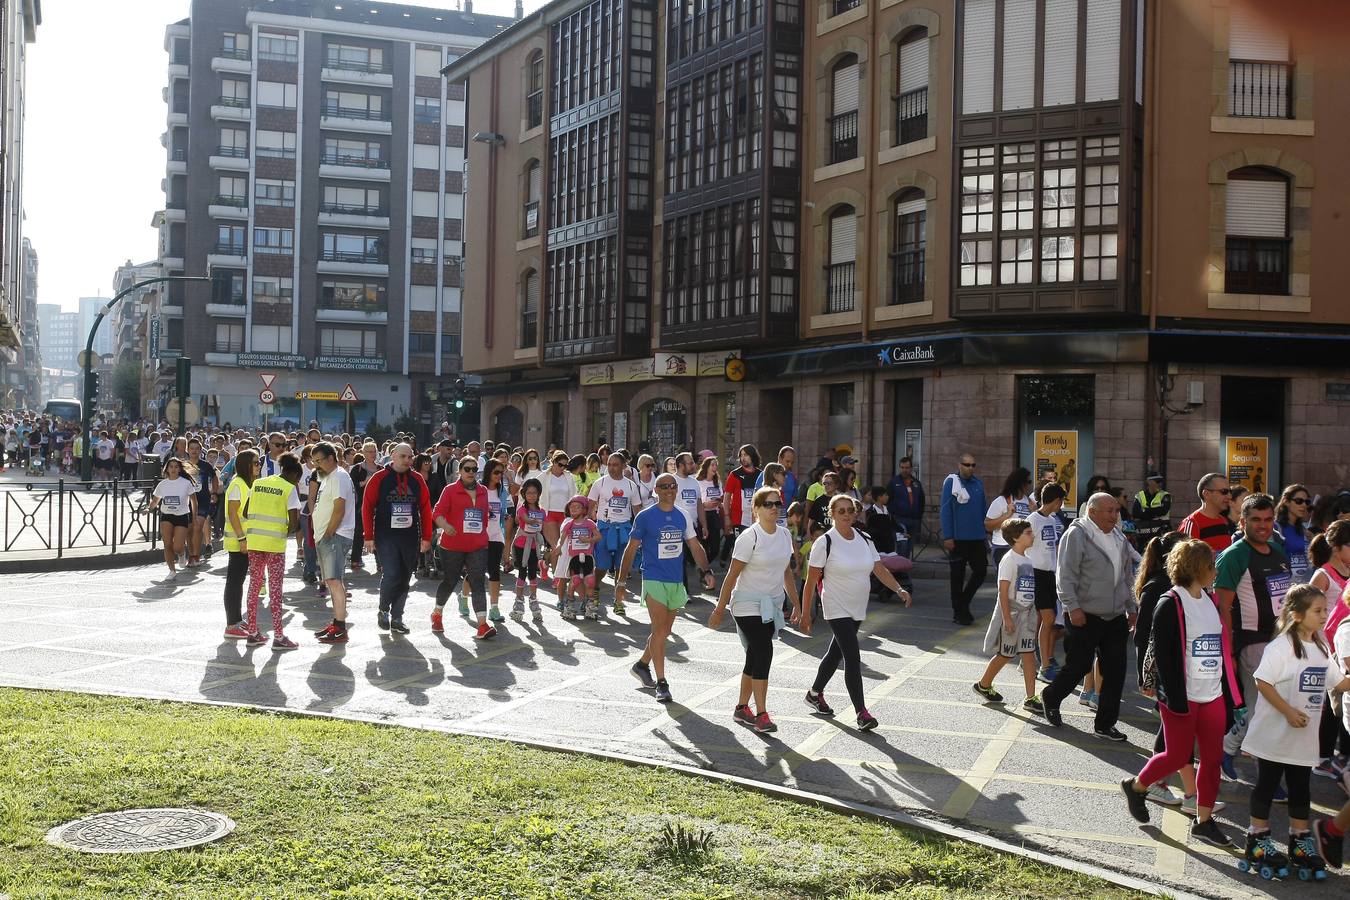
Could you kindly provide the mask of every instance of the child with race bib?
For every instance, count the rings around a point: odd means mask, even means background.
[[[998,597],[985,638],[984,653],[993,654],[981,679],[973,685],[973,690],[986,701],[996,703],[1003,702],[1003,696],[993,688],[993,681],[1000,670],[1016,657],[1021,659],[1026,698],[1023,705],[1028,711],[1042,713],[1041,702],[1035,690],[1037,669],[1035,655],[1038,633],[1038,618],[1035,606],[1035,578],[1032,563],[1025,555],[1036,539],[1028,519],[1015,517],[1004,520],[999,531],[1009,551],[1001,557],[998,568]]]

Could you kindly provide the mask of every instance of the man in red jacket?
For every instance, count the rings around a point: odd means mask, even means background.
[[[473,608],[478,621],[476,639],[485,640],[496,636],[495,627],[487,621],[487,608],[484,579],[487,564],[489,503],[486,489],[477,482],[478,463],[475,455],[467,454],[459,462],[459,479],[447,485],[440,495],[432,515],[434,525],[443,530],[438,551],[443,579],[437,589],[436,607],[431,616],[432,632],[443,633],[443,610],[455,586],[463,575],[472,595]],[[467,615],[468,611],[461,588],[460,615]]]
[[[390,463],[367,479],[362,498],[362,519],[366,552],[374,552],[381,570],[380,600],[378,626],[402,634],[410,633],[402,618],[411,578],[417,564],[418,554],[431,548],[432,518],[428,487],[421,475],[412,470],[413,450],[407,443],[394,446]]]

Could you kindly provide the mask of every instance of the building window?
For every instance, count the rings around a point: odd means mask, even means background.
[[[388,168],[382,145],[379,141],[368,141],[353,139],[325,138],[322,162],[328,164],[374,168]]]
[[[287,83],[259,81],[257,85],[257,102],[260,107],[271,107],[295,109],[297,101],[297,84]]]
[[[253,245],[255,253],[272,254],[290,254],[293,249],[293,229],[287,228],[273,228],[255,227],[253,231],[254,237]]]
[[[293,208],[295,204],[295,182],[288,180],[277,180],[255,179],[255,203],[260,206],[272,206]]]
[[[256,325],[252,325],[250,348],[251,352],[290,353],[292,349],[291,326],[267,325]]]
[[[1041,224],[1043,228],[1052,229],[1072,228],[1075,224],[1077,169],[1070,167],[1046,169],[1042,173],[1043,184]]]
[[[292,132],[285,132],[259,129],[256,133],[256,152],[259,157],[288,158],[294,158],[296,151],[296,135]]]
[[[829,120],[829,164],[855,159],[858,155],[859,85],[859,63],[856,55],[849,54],[839,61],[832,70],[832,114]]]
[[[1106,226],[1114,226],[1118,223],[1119,207],[1119,165],[1090,165],[1084,167],[1084,224],[1089,227]]]
[[[238,353],[243,352],[243,345],[244,325],[240,323],[217,323],[215,327],[215,334],[214,353]]]
[[[383,250],[385,242],[382,236],[339,233],[324,233],[322,237],[321,259],[325,261],[334,261],[364,263],[385,263]]]
[[[1083,238],[1083,256],[1082,265],[1084,281],[1109,281],[1117,279],[1117,234],[1113,233],[1085,234]]]
[[[530,270],[524,275],[521,294],[521,308],[519,334],[519,348],[523,349],[536,347],[538,334],[539,288],[539,276],[536,271]]]
[[[1000,273],[999,280],[1001,284],[1030,284],[1033,279],[1034,251],[1034,239],[1030,237],[1003,238],[1000,243]]]
[[[249,35],[245,33],[233,33],[227,32],[222,35],[221,56],[229,58],[244,60],[249,59]],[[175,53],[179,42],[175,42]]]
[[[779,168],[795,168],[797,164],[799,101],[799,82],[800,55],[793,53],[774,53],[773,91],[771,118],[773,128],[772,145],[773,149],[772,166]]]
[[[439,125],[441,121],[441,114],[442,104],[438,98],[414,97],[414,120],[415,124]]]
[[[1284,118],[1292,117],[1292,66],[1290,62],[1289,37],[1267,17],[1257,15],[1249,9],[1235,5],[1231,8],[1229,58],[1229,95],[1228,112],[1229,116]]]
[[[386,72],[382,49],[351,45],[331,44],[326,47],[324,67],[332,69],[380,73]]]
[[[1077,98],[1079,0],[1045,0],[1045,10],[1042,22],[1043,35],[1042,72],[1043,80],[1041,106],[1048,107],[1073,104]]]
[[[371,94],[355,91],[328,90],[324,97],[323,115],[342,118],[374,120],[382,121],[386,120],[383,107],[383,97],[378,94]]]
[[[537,51],[530,56],[528,64],[526,106],[527,104],[527,128],[531,129],[540,127],[543,123],[544,63],[542,51]]]
[[[218,194],[215,199],[216,204],[241,207],[247,206],[248,201],[247,190],[247,178],[239,176],[220,176],[218,182]]]
[[[320,307],[326,309],[372,312],[386,311],[386,289],[384,283],[354,280],[333,280],[320,282]]]
[[[892,286],[890,301],[893,305],[924,300],[926,236],[926,199],[918,189],[908,189],[896,198],[891,252]]]
[[[217,229],[218,233],[215,251],[218,254],[236,256],[243,256],[246,252],[246,226],[240,225],[218,225]]]
[[[377,338],[377,331],[365,329],[324,328],[320,330],[320,356],[357,357],[378,357]]]
[[[1041,283],[1073,282],[1074,278],[1075,246],[1075,236],[1053,236],[1043,237],[1041,243]]]
[[[323,201],[319,211],[328,213],[358,215],[379,215],[382,208],[381,194],[379,188],[363,188],[333,185],[323,185]]]
[[[1000,231],[1029,231],[1033,226],[1036,174],[1034,170],[1004,171],[1000,177],[1001,184],[1000,197]]]
[[[539,232],[539,207],[542,187],[541,183],[542,173],[542,168],[537,160],[532,160],[527,166],[525,175],[526,187],[526,199],[523,210],[523,235],[527,238],[537,236]]]
[[[860,4],[861,0],[831,0],[833,9],[833,14],[838,15],[858,7]]]
[[[260,33],[258,37],[258,59],[291,62],[298,61],[298,38],[294,35],[285,35]]]
[[[921,27],[908,31],[897,46],[894,57],[897,61],[896,92],[894,99],[895,115],[895,144],[901,145],[924,139],[928,136],[928,104],[929,38],[927,29]]]
[[[845,205],[834,211],[829,220],[829,262],[826,268],[826,313],[840,313],[854,310],[856,306],[856,262],[857,216],[854,207]]]
[[[1280,173],[1259,167],[1248,167],[1229,173],[1226,189],[1226,249],[1225,292],[1230,293],[1285,295],[1289,294],[1289,266],[1290,240],[1288,228],[1288,179]]]
[[[222,128],[220,132],[220,144],[217,149],[217,155],[238,158],[248,158],[248,133],[246,129],[230,128]]]
[[[245,292],[245,283],[246,275],[243,271],[216,269],[212,271],[212,282],[211,303],[222,305],[243,305],[246,299]]]
[[[289,277],[255,276],[252,283],[252,303],[257,304],[263,304],[277,306],[290,304],[293,296],[293,279]]]
[[[420,355],[432,355],[436,352],[436,332],[410,332],[408,336],[408,349],[411,354]]]

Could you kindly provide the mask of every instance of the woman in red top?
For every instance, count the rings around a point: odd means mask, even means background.
[[[444,488],[431,515],[436,526],[442,530],[439,552],[443,579],[437,589],[436,607],[431,616],[433,633],[443,633],[443,609],[461,576],[467,581],[478,625],[475,639],[486,640],[495,636],[496,630],[487,620],[487,602],[485,588],[488,548],[488,525],[490,510],[487,490],[477,483],[478,460],[466,455],[459,463],[460,478]],[[469,615],[462,588],[460,594],[460,612],[463,617]]]
[[[725,536],[723,542],[723,552],[718,555],[725,559],[729,554],[729,548],[739,534],[754,523],[752,501],[760,466],[760,456],[753,444],[747,444],[740,447],[738,453],[740,467],[729,473],[724,483],[722,502],[726,520],[731,532]]]

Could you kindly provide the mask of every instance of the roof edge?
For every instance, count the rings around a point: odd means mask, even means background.
[[[520,20],[443,68],[440,73],[450,81],[463,81],[472,70],[504,52],[524,42],[534,35],[538,29],[548,26],[588,4],[594,0],[554,0]]]

